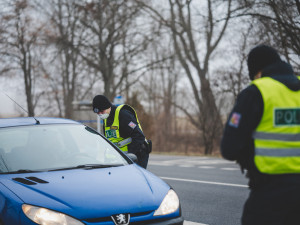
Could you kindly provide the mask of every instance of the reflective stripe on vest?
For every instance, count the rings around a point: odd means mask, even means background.
[[[300,173],[300,91],[292,91],[283,84],[269,77],[263,77],[252,82],[259,90],[262,96],[264,104],[264,111],[260,122],[253,135],[255,147],[255,155],[254,160],[256,166],[260,172],[270,174]]]
[[[130,138],[125,139],[120,136],[119,129],[119,116],[120,110],[126,105],[124,104],[119,106],[118,106],[115,111],[114,120],[112,125],[111,126],[107,126],[107,119],[104,120],[105,134],[106,137],[118,147],[123,151],[126,152],[128,151],[128,145],[131,143],[132,139]],[[126,106],[131,108],[135,115],[135,117],[138,123],[139,128],[142,130],[139,122],[138,119],[137,115],[135,111],[131,106],[127,105]]]
[[[117,146],[120,148],[126,145],[131,143],[132,142],[132,138],[131,137],[126,139],[125,139],[117,143]]]

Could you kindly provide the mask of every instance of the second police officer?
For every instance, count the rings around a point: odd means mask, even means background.
[[[300,216],[299,212],[300,204],[300,84],[299,77],[295,76],[292,67],[281,59],[277,51],[272,47],[265,45],[258,45],[249,52],[248,59],[248,65],[249,75],[252,82],[249,86],[240,93],[229,117],[226,124],[221,145],[221,150],[223,157],[229,160],[235,160],[240,164],[242,168],[247,170],[247,175],[251,192],[245,204],[242,217],[242,225],[293,225],[300,224]]]
[[[136,155],[138,160],[138,164],[142,167],[146,169],[148,164],[149,154],[151,151],[151,141],[146,139],[140,124],[135,110],[131,106],[124,104],[117,106],[113,105],[106,96],[102,95],[98,95],[93,98],[93,110],[104,122],[104,135],[124,152],[132,153]]]

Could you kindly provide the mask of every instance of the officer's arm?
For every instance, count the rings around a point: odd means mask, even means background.
[[[130,153],[137,154],[141,149],[144,143],[145,139],[145,137],[143,133],[139,127],[137,122],[135,116],[133,115],[129,112],[125,110],[121,110],[119,118],[120,118],[120,133],[121,137],[126,138],[130,137],[132,138],[132,142],[129,146],[128,152]]]
[[[129,147],[128,152],[136,154],[142,150],[144,146],[145,137],[143,133],[140,129],[139,127],[136,127],[131,134],[132,141]]]
[[[242,161],[245,159],[249,159],[249,155],[253,155],[253,144],[252,133],[256,128],[262,116],[263,108],[263,103],[261,95],[256,86],[251,85],[240,93],[237,99],[234,107],[230,114],[226,123],[221,143],[221,152],[223,157],[229,160],[235,160]]]

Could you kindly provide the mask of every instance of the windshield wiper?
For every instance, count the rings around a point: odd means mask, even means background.
[[[0,155],[1,157],[0,156],[2,163],[3,161],[3,164],[8,171],[8,168],[4,159],[2,155]]]
[[[41,171],[34,170],[24,169],[20,169],[20,170],[8,172],[1,172],[0,174],[13,174],[24,173],[28,173],[43,172]]]
[[[72,167],[61,168],[49,170],[50,171],[57,171],[64,170],[81,169],[92,169],[103,168],[116,167],[124,165],[122,164],[82,164],[84,165],[80,165]]]

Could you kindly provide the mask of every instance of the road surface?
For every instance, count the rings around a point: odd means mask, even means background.
[[[185,219],[184,225],[239,225],[242,211],[244,203],[248,197],[249,191],[247,184],[247,180],[241,172],[237,164],[220,158],[208,157],[171,156],[150,154],[148,170],[160,177],[173,187],[176,191],[181,201],[182,212]]]

